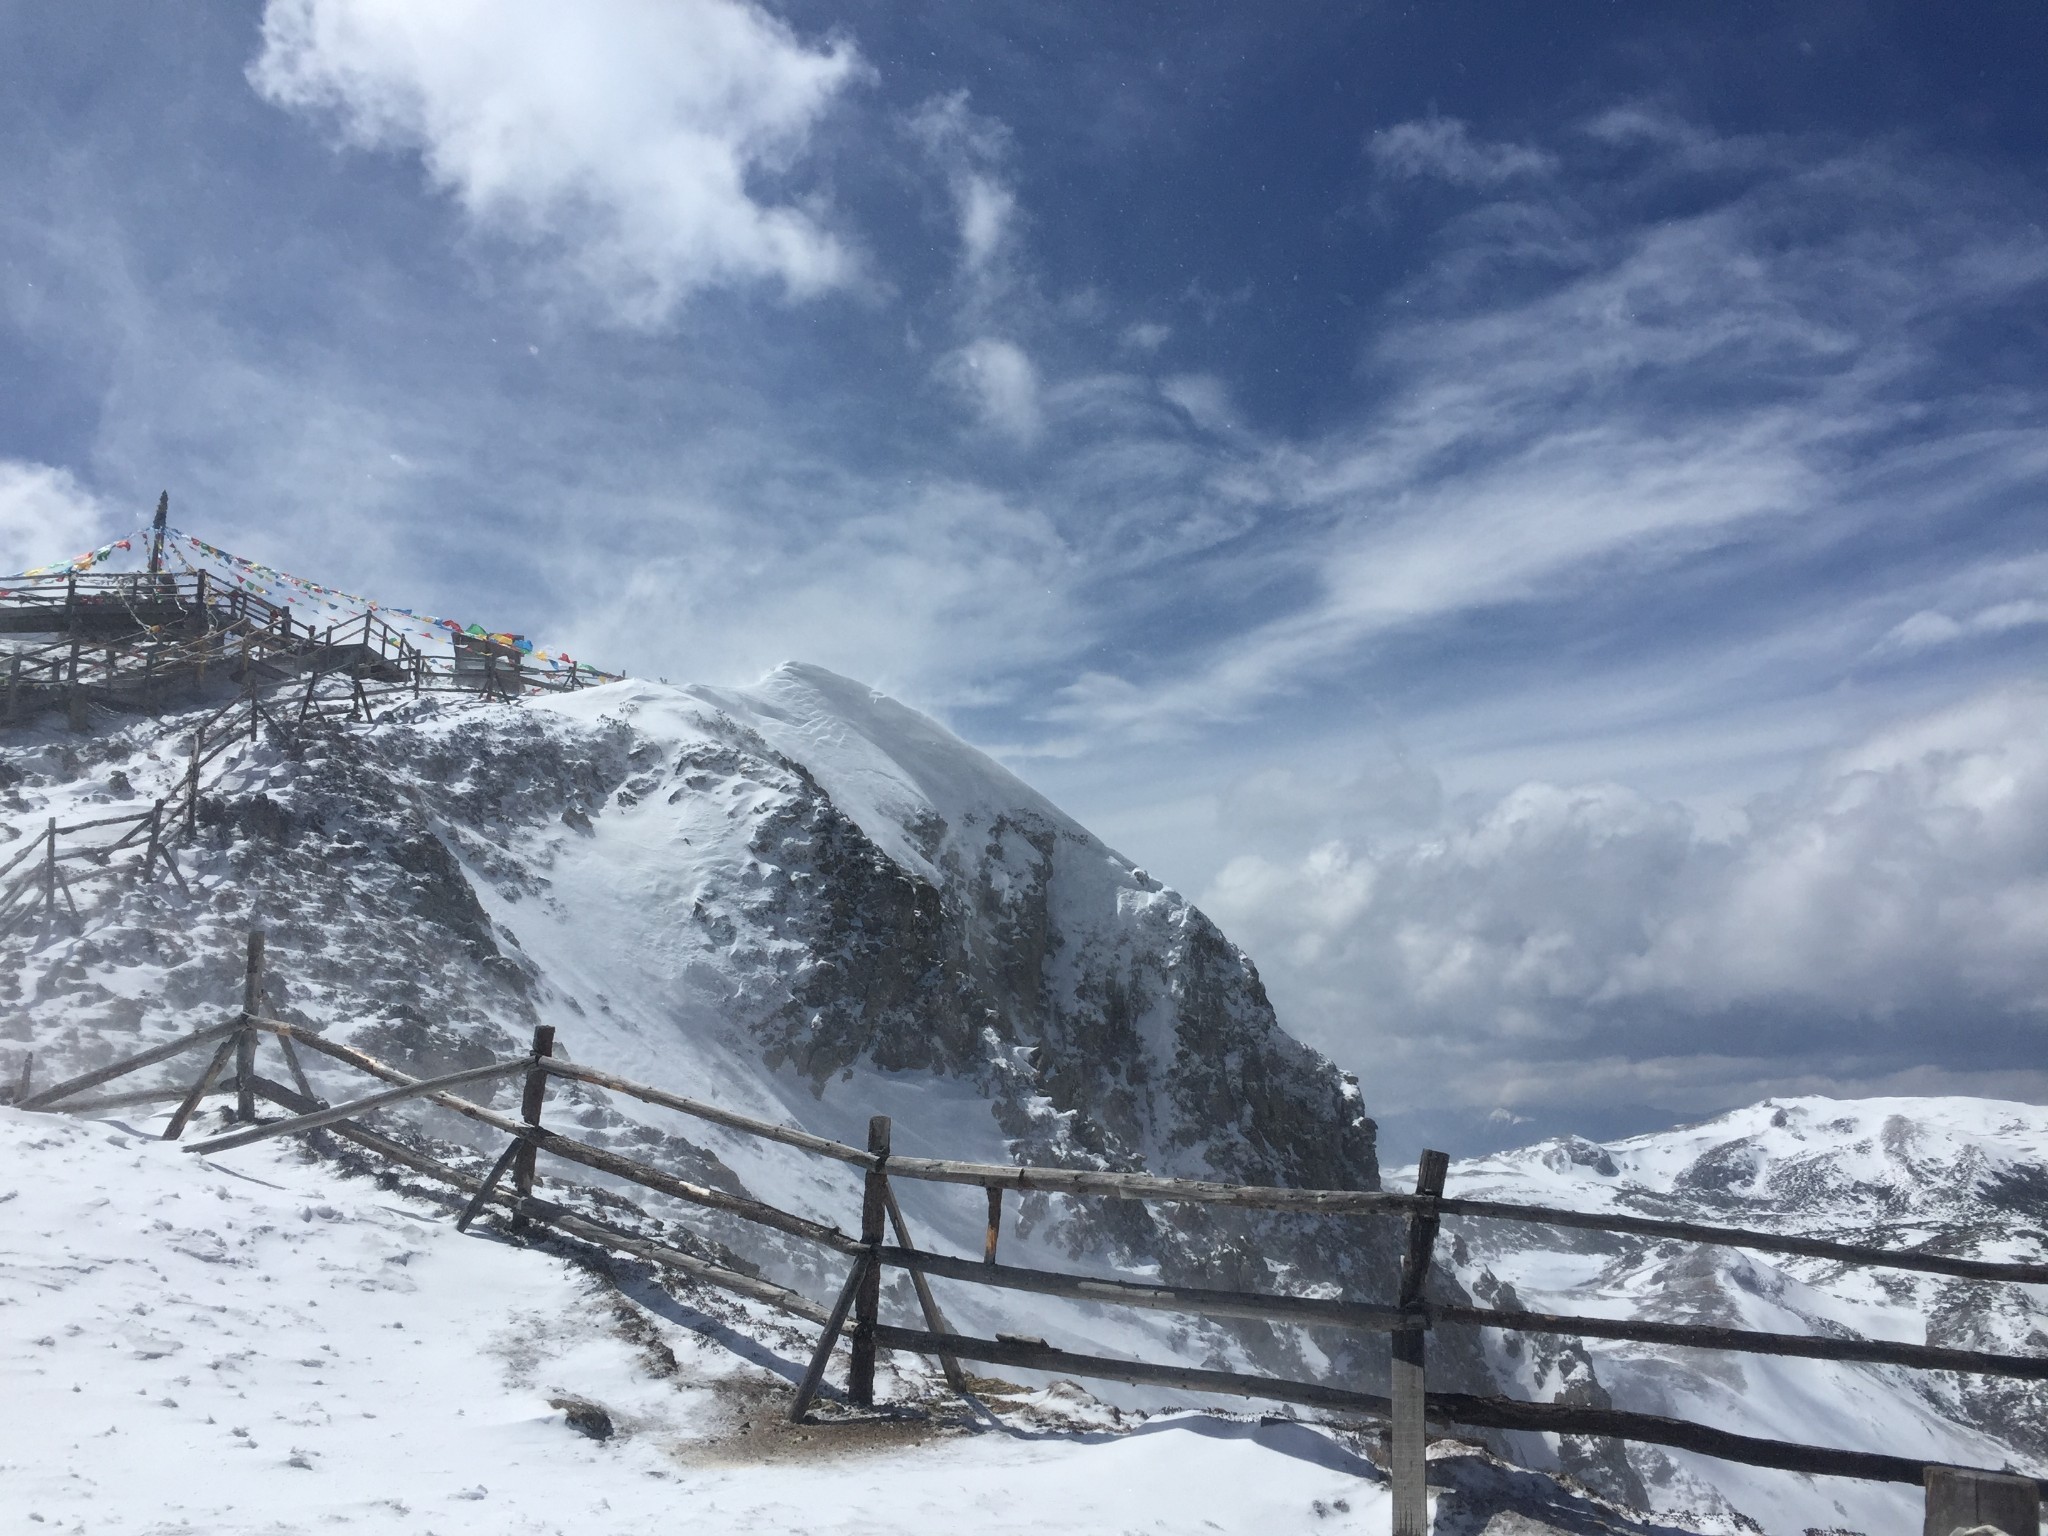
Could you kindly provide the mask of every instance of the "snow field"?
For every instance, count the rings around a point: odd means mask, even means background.
[[[676,1320],[633,1308],[562,1256],[455,1233],[446,1211],[268,1144],[201,1160],[152,1138],[156,1121],[82,1121],[0,1109],[0,1369],[10,1385],[9,1431],[0,1449],[0,1501],[12,1530],[219,1534],[344,1529],[440,1536],[573,1532],[878,1532],[952,1528],[986,1533],[1380,1531],[1386,1527],[1385,1495],[1366,1464],[1330,1434],[1307,1425],[1185,1413],[1113,1434],[1109,1414],[1069,1387],[1038,1393],[1024,1426],[955,1435],[915,1422],[863,1437],[858,1426],[782,1427],[788,1375],[802,1366],[801,1350],[737,1352]],[[572,1431],[550,1398],[599,1402],[619,1431],[602,1443]]]

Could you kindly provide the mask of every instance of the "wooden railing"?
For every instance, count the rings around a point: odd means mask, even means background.
[[[325,627],[296,617],[289,606],[199,573],[28,578],[9,585],[0,599],[0,625],[17,633],[49,633],[61,638],[11,651],[6,662],[8,719],[55,696],[74,701],[152,702],[164,688],[204,680],[209,669],[225,669],[238,679],[252,667],[271,671],[273,686],[306,673],[352,672],[362,695],[460,691],[505,697],[579,689],[605,676],[584,665],[530,665],[515,651],[466,638],[452,640],[448,656],[432,654],[372,611]]]
[[[1427,1389],[1426,1336],[1436,1326],[1453,1325],[2048,1381],[2048,1358],[1904,1343],[1481,1308],[1425,1295],[1440,1218],[1452,1215],[1709,1244],[1994,1283],[2048,1285],[2048,1264],[1967,1259],[1921,1249],[1891,1249],[1740,1228],[1445,1196],[1446,1155],[1425,1152],[1414,1192],[1303,1189],[1229,1184],[1142,1174],[893,1156],[889,1117],[873,1117],[864,1149],[556,1058],[552,1028],[537,1029],[529,1054],[422,1080],[366,1053],[262,1012],[263,935],[252,933],[242,1009],[230,1019],[37,1092],[24,1074],[14,1102],[25,1108],[81,1112],[177,1099],[165,1138],[178,1139],[201,1100],[218,1091],[236,1095],[235,1128],[186,1145],[187,1152],[217,1154],[266,1139],[323,1130],[468,1193],[459,1229],[489,1209],[658,1264],[809,1321],[822,1329],[789,1411],[801,1421],[815,1402],[842,1333],[849,1342],[846,1398],[872,1406],[877,1350],[886,1348],[934,1357],[954,1390],[968,1390],[960,1361],[1299,1404],[1374,1417],[1390,1424],[1389,1468],[1395,1536],[1423,1536],[1426,1423],[1623,1439],[1799,1473],[1928,1486],[1929,1508],[1995,1510],[2013,1531],[2029,1508],[2038,1523],[2040,1481],[1992,1469],[1932,1467],[1912,1457],[1787,1442],[1646,1413]],[[1085,1275],[998,1262],[1003,1202],[1008,1191],[1223,1206],[1242,1210],[1404,1221],[1406,1246],[1391,1305]],[[1083,1302],[1304,1327],[1389,1332],[1394,1353],[1390,1397],[1339,1384],[1081,1353],[1006,1334],[979,1338],[950,1328],[927,1282],[932,1278]],[[542,1124],[551,1078],[603,1089],[863,1170],[862,1204],[854,1233],[578,1140]],[[685,1202],[776,1230],[851,1261],[834,1305],[827,1309],[796,1292],[533,1195],[536,1160],[541,1153]],[[913,1242],[891,1187],[899,1179],[980,1186],[988,1199],[984,1250],[977,1259],[922,1250]],[[363,1117],[413,1100],[437,1104],[507,1139],[487,1174],[474,1176],[359,1123]],[[77,1096],[122,1076],[210,1044],[214,1053],[196,1081],[86,1100]],[[391,1086],[338,1105],[318,1099],[303,1067],[303,1048]],[[925,1326],[913,1329],[880,1321],[880,1280],[885,1269],[909,1275]],[[467,1084],[515,1078],[524,1086],[518,1118],[452,1092]],[[257,1045],[276,1041],[294,1084],[288,1087],[256,1072]],[[258,1121],[259,1098],[292,1112],[287,1119]]]

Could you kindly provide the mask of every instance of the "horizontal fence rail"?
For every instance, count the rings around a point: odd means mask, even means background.
[[[960,1361],[1292,1403],[1391,1421],[1395,1536],[1421,1536],[1424,1417],[1474,1428],[1618,1438],[1791,1472],[1918,1484],[1929,1469],[1911,1458],[1785,1442],[1624,1410],[1425,1390],[1422,1339],[1444,1325],[2040,1380],[2048,1379],[2048,1358],[1896,1342],[1485,1308],[1423,1297],[1440,1217],[1455,1215],[1782,1253],[1848,1265],[1891,1267],[1972,1280],[2048,1285],[2048,1264],[1989,1261],[1606,1212],[1585,1212],[1441,1195],[1444,1155],[1425,1153],[1417,1192],[1324,1190],[1245,1186],[1124,1171],[1053,1168],[891,1156],[889,1120],[876,1116],[864,1149],[554,1057],[552,1029],[537,1030],[530,1054],[421,1078],[312,1029],[260,1013],[261,935],[254,932],[242,1013],[34,1093],[23,1078],[20,1107],[89,1109],[180,1099],[166,1136],[174,1140],[205,1095],[234,1091],[239,1126],[185,1146],[193,1154],[219,1154],[266,1139],[322,1131],[467,1193],[461,1228],[487,1208],[602,1249],[620,1252],[765,1304],[822,1329],[794,1402],[794,1417],[806,1414],[843,1332],[852,1346],[847,1395],[856,1404],[872,1403],[875,1350],[887,1348],[935,1357],[955,1390],[968,1390]],[[1408,1255],[1395,1305],[1083,1275],[996,1262],[1006,1192],[1217,1205],[1260,1212],[1406,1220]],[[1110,1306],[1390,1335],[1395,1354],[1393,1397],[1260,1374],[1076,1353],[1030,1337],[975,1338],[949,1327],[928,1283],[933,1279]],[[864,1182],[859,1235],[559,1133],[540,1123],[551,1079],[608,1091],[859,1169]],[[827,1310],[797,1292],[533,1195],[534,1160],[540,1153],[711,1211],[778,1231],[852,1261],[836,1305]],[[986,1243],[979,1259],[920,1250],[912,1241],[890,1186],[898,1178],[983,1187],[990,1203]],[[506,1138],[501,1155],[483,1177],[456,1169],[359,1122],[407,1103],[433,1103]],[[210,1062],[189,1088],[153,1087],[80,1102],[78,1096],[124,1075],[212,1045]],[[297,1053],[301,1047],[390,1086],[336,1106],[316,1099]],[[879,1320],[880,1278],[886,1269],[909,1275],[925,1327],[903,1328]],[[518,1117],[452,1092],[456,1087],[524,1079]],[[257,1041],[275,1040],[297,1086],[287,1087],[255,1072]],[[257,1121],[256,1099],[291,1111],[286,1119]]]

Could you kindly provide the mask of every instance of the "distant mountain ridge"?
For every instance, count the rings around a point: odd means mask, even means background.
[[[1447,1191],[1464,1196],[1706,1222],[1977,1258],[2038,1261],[2048,1256],[2048,1107],[1972,1098],[1829,1099],[1774,1098],[1694,1126],[1603,1144],[1567,1137],[1452,1165]],[[1462,1219],[1447,1221],[1439,1254],[1480,1304],[1813,1334],[1835,1333],[2048,1357],[2048,1297],[2041,1288],[1990,1284],[1721,1248]],[[1484,1332],[1488,1365],[1512,1394],[1664,1413],[1783,1439],[1888,1452],[1935,1461],[2048,1472],[2048,1395],[2033,1381]],[[1766,1529],[1907,1529],[1920,1517],[1911,1491],[1769,1473],[1650,1448],[1569,1439],[1562,1446],[1518,1445],[1532,1465],[1554,1464],[1626,1502],[1663,1508],[1732,1508],[1766,1520]]]

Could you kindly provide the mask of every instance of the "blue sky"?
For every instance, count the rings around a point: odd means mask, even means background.
[[[349,589],[529,632],[616,667],[677,680],[743,681],[792,656],[857,675],[945,718],[1208,909],[1256,958],[1288,1025],[1360,1074],[1398,1159],[1426,1139],[1463,1148],[1566,1129],[1613,1135],[1776,1093],[1960,1091],[2048,1099],[2048,693],[2046,96],[2037,88],[2048,18],[2036,5],[1533,6],[910,5],[344,0],[66,7],[0,0],[0,561],[11,568],[137,525],[167,484],[180,522],[231,548]]]

